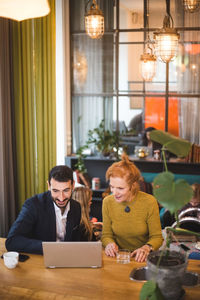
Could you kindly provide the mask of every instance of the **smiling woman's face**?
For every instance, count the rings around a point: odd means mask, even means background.
[[[110,189],[112,193],[113,194],[116,201],[119,202],[130,201],[132,197],[130,188],[125,179],[118,177],[110,177]]]

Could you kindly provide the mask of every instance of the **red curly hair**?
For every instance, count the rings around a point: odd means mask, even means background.
[[[131,190],[132,195],[135,195],[139,190],[139,181],[141,178],[141,174],[139,170],[135,165],[133,162],[131,162],[126,154],[122,154],[121,161],[113,163],[107,170],[106,173],[106,179],[109,180],[111,176],[112,177],[117,177],[124,178],[129,186]]]

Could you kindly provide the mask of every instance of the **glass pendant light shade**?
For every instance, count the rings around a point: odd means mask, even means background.
[[[26,19],[28,19],[42,17],[48,14],[50,11],[48,0],[0,0],[0,17],[2,17],[12,19],[18,21],[22,21]]]
[[[140,56],[140,73],[144,81],[152,81],[153,77],[155,76],[156,70],[156,57],[153,53],[154,48],[152,44],[151,43],[149,31],[149,0],[147,0],[147,5],[145,17],[144,21],[146,25],[147,31],[147,37],[145,32],[145,37],[146,37],[144,53]]]
[[[198,11],[200,8],[200,0],[183,0],[183,3],[185,11],[192,13]]]
[[[93,0],[93,4],[92,4],[90,9],[85,16],[85,29],[87,34],[93,39],[98,39],[102,37],[104,33],[104,17],[102,12],[97,5],[95,0]]]
[[[178,43],[180,36],[176,29],[172,28],[174,26],[170,27],[170,16],[166,15],[164,19],[163,24],[163,28],[156,32],[154,32],[155,45],[156,51],[156,55],[161,61],[166,62],[164,63],[169,62],[175,58],[177,54],[178,50]]]
[[[156,59],[155,55],[153,55],[148,53],[144,53],[140,58],[140,71],[142,78],[146,81],[152,81],[153,77],[155,76],[156,70]]]

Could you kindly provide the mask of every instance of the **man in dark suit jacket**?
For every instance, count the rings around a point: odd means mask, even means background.
[[[73,180],[73,172],[68,166],[56,166],[49,172],[48,187],[48,191],[34,196],[26,200],[16,220],[9,231],[6,243],[6,247],[8,251],[14,251],[32,253],[41,254],[43,253],[42,246],[42,241],[76,241],[80,239],[79,231],[79,227],[81,216],[81,208],[79,203],[71,198],[74,183]]]

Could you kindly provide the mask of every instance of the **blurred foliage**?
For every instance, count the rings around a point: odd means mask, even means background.
[[[105,156],[107,156],[111,154],[111,153],[115,153],[117,156],[119,145],[119,135],[117,131],[115,131],[105,130],[105,122],[106,121],[102,120],[98,127],[88,131],[88,139],[86,143],[88,146],[92,144],[94,144],[96,147],[97,151],[101,153]]]
[[[84,150],[86,150],[88,148],[87,145],[85,145],[81,147],[77,150],[76,154],[78,159],[78,160],[76,164],[75,163],[75,168],[80,172],[84,174],[85,173],[87,173],[87,170],[84,163],[84,159],[86,156],[87,155],[83,154]]]
[[[170,211],[171,215],[177,211],[183,207],[183,206],[189,202],[192,197],[193,193],[191,186],[183,179],[177,179],[175,182],[175,177],[173,173],[169,172],[162,172],[155,177],[153,185],[153,191],[154,195],[161,205]]]
[[[156,142],[164,146],[165,150],[167,150],[174,154],[178,157],[186,157],[189,153],[191,149],[192,145],[189,141],[186,140],[179,137],[177,137],[167,132],[165,132],[161,130],[152,130],[150,133],[150,137],[152,141]]]

